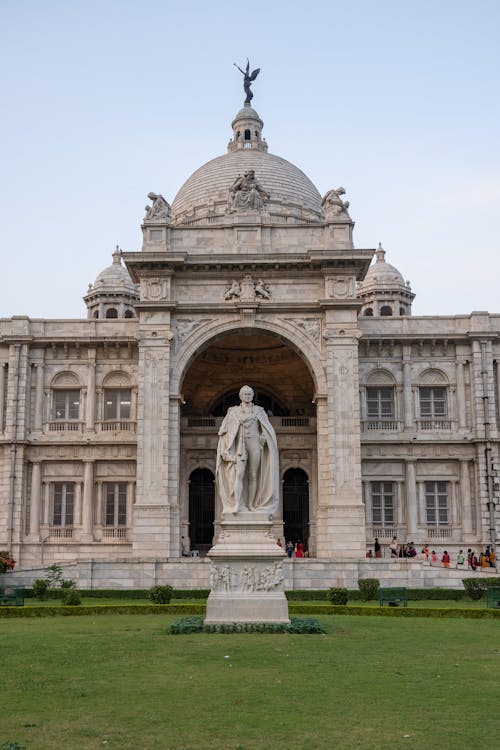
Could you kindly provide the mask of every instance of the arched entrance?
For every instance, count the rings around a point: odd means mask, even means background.
[[[291,468],[286,471],[283,477],[283,511],[284,533],[286,541],[298,542],[302,541],[304,545],[304,549],[308,549],[309,535],[309,483],[307,473],[299,468]]]
[[[214,475],[209,469],[201,468],[193,471],[189,478],[189,532],[191,548],[203,553],[207,552],[212,545],[214,533],[215,503],[215,496]]]

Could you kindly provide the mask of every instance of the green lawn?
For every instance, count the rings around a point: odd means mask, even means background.
[[[328,635],[166,635],[167,626],[175,617],[113,616],[0,621],[0,660],[2,695],[0,746],[9,740],[31,750],[115,748],[121,750],[264,750],[385,749],[397,747],[467,750],[478,745],[494,747],[498,741],[498,715],[500,651],[498,622],[487,620],[392,619],[350,616],[320,617],[328,629]]]

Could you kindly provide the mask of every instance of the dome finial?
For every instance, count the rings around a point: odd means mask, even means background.
[[[260,71],[260,67],[254,70],[250,74],[250,65],[247,57],[247,64],[245,70],[242,70],[235,62],[234,65],[241,72],[244,77],[243,81],[243,85],[246,96],[244,103],[244,106],[250,106],[253,95],[250,87],[252,83],[256,78]]]
[[[113,264],[117,265],[121,265],[121,258],[122,252],[118,244],[115,246],[115,250],[112,254],[113,262]]]
[[[379,242],[378,248],[376,251],[377,261],[375,262],[385,262],[385,251],[382,246],[381,242]]]

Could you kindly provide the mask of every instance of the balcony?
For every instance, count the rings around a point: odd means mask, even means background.
[[[102,540],[127,540],[127,527],[110,527],[102,526]]]
[[[370,432],[374,431],[379,432],[395,432],[402,429],[402,424],[398,420],[392,419],[367,419],[362,421],[362,428],[363,432]]]
[[[453,426],[452,424],[452,420],[439,418],[428,418],[417,420],[417,427],[419,431],[451,431]]]
[[[136,433],[136,420],[101,420],[96,422],[96,429],[101,432],[127,432]]]
[[[450,539],[452,535],[452,529],[449,527],[427,527],[426,531],[428,540],[443,540]]]
[[[73,539],[73,527],[57,526],[50,526],[49,529],[49,537],[57,539]]]
[[[316,418],[304,416],[288,416],[278,417],[272,416],[269,420],[277,433],[290,432],[294,433],[299,432],[311,433],[316,431]],[[181,418],[181,427],[182,431],[192,432],[197,431],[204,431],[217,434],[224,417],[217,417],[191,416]]]
[[[82,432],[83,428],[83,422],[75,420],[52,420],[47,423],[48,431],[51,432],[59,432],[63,431],[76,432]]]

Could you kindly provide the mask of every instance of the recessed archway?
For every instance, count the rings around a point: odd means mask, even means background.
[[[309,534],[309,482],[307,473],[303,470],[299,468],[290,468],[285,473],[283,477],[283,512],[284,532],[285,540],[294,543],[302,542],[305,550],[308,550]]]

